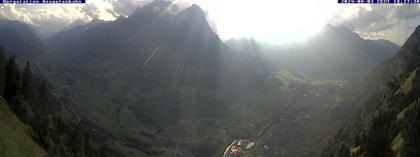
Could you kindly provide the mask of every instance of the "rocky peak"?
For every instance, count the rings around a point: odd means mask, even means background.
[[[203,21],[203,20],[207,22],[206,20],[205,13],[198,5],[194,4],[193,5],[187,8],[179,13],[178,16],[182,18],[187,18],[197,20]]]

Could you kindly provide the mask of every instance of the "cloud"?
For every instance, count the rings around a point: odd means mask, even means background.
[[[376,39],[384,38],[392,41],[396,43],[401,45],[413,30],[415,25],[419,24],[420,20],[420,7],[416,5],[350,5],[344,5],[344,8],[337,14],[333,20],[332,20],[334,24],[343,25],[359,33],[362,37]]]
[[[128,16],[129,15],[140,6],[141,6],[150,2],[150,0],[142,0],[138,1],[134,0],[114,0],[116,1],[112,1],[113,11],[116,14],[124,16]]]
[[[99,19],[101,12],[97,6],[95,4],[91,3],[92,4],[86,4],[86,8],[85,6],[82,11],[88,16],[93,19]]]
[[[34,29],[38,32],[40,36],[47,37],[67,27],[74,21],[79,19],[85,21],[89,21],[93,19],[110,20],[116,19],[120,14],[116,13],[113,9],[112,5],[106,1],[100,0],[91,0],[86,4],[64,4],[42,5],[38,5],[22,4],[18,5],[12,4],[8,4],[0,5],[0,18],[2,19],[15,20],[23,22],[33,26]]]
[[[322,14],[311,19],[306,19],[296,16],[283,16],[282,21],[278,22],[279,25],[272,25],[273,29],[265,29],[268,31],[279,30],[275,27],[285,27],[283,23],[303,22],[301,23],[296,23],[293,29],[302,28],[318,22],[324,25],[320,17],[327,19],[331,17],[331,20],[324,23],[329,23],[346,26],[358,33],[364,38],[379,39],[387,39],[399,44],[402,44],[407,37],[412,31],[415,25],[420,23],[420,5],[337,5],[336,2],[332,1],[325,4],[332,5],[323,10],[331,10],[339,8],[336,14],[328,12]],[[0,6],[0,18],[21,21],[33,25],[36,30],[43,36],[48,36],[58,31],[67,27],[73,22],[80,19],[87,22],[93,19],[109,20],[113,20],[121,16],[128,16],[138,8],[150,3],[153,0],[90,0],[85,4],[23,5],[5,4]],[[248,27],[236,27],[241,19],[246,22],[251,18],[259,20],[263,23],[265,22],[269,23],[273,20],[264,21],[265,18],[259,18],[266,16],[265,12],[259,11],[250,12],[244,9],[247,3],[250,9],[259,6],[265,6],[262,2],[275,2],[266,0],[261,2],[256,0],[248,1],[235,1],[213,0],[209,1],[199,0],[170,0],[176,3],[179,8],[171,7],[170,9],[180,10],[191,5],[191,3],[196,3],[205,6],[209,14],[209,22],[215,25],[214,29],[220,30],[219,35],[231,37],[236,34],[230,32],[249,32],[248,28],[254,25],[243,25]],[[316,5],[305,5],[299,9],[315,11]],[[279,10],[279,5],[269,5],[266,11]],[[239,15],[237,6],[239,2],[245,3],[241,5],[242,9]],[[281,9],[289,9],[291,13],[295,8],[286,6]],[[301,31],[291,34],[296,37],[298,33],[306,34]],[[238,13],[226,14],[224,13],[238,11]],[[243,13],[249,13],[247,17]],[[290,3],[294,5],[299,5],[296,3]],[[265,30],[257,30],[263,32]]]
[[[31,16],[30,14],[26,14],[21,10],[17,9],[15,4],[5,4],[0,6],[0,17],[3,19],[11,19],[25,22],[31,24],[32,22]]]
[[[23,6],[12,4],[5,4],[0,6],[0,18],[4,19],[20,21],[30,25],[39,33],[41,37],[45,37],[54,33],[67,26],[74,16],[83,16],[83,13],[80,12],[80,9],[74,8],[73,9],[62,7],[63,8],[58,7],[53,9],[46,8],[41,6],[27,6],[23,5]]]
[[[0,19],[6,19],[20,21],[33,26],[40,36],[47,37],[57,32],[70,26],[71,23],[77,20],[81,20],[87,22],[94,19],[107,20],[114,20],[121,16],[128,16],[139,7],[151,2],[153,0],[90,0],[85,4],[63,4],[41,5],[21,4],[17,5],[13,4],[8,4],[0,5]]]

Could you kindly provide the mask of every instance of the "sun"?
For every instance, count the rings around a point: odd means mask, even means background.
[[[235,37],[251,36],[259,40],[272,43],[276,43],[293,42],[305,39],[307,37],[319,31],[323,26],[327,24],[332,17],[337,11],[337,0],[309,1],[281,0],[188,0],[189,2],[198,4],[201,7],[207,12],[209,21],[214,24],[215,29],[222,39],[226,40]]]

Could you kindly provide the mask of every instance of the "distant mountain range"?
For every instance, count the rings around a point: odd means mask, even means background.
[[[0,19],[0,40],[1,46],[9,50],[14,52],[14,54],[20,57],[29,58],[33,58],[44,53],[47,48],[47,46],[36,34],[32,28],[28,25],[17,21],[13,21],[5,20]]]
[[[356,120],[354,126],[369,126],[370,112],[378,113],[373,109],[384,108],[389,106],[381,106],[382,99],[369,99],[384,88],[394,92],[407,90],[397,88],[417,66],[418,59],[416,43],[418,31],[412,36],[402,48],[386,40],[370,40],[364,39],[345,27],[328,25],[318,34],[301,43],[285,45],[270,45],[247,38],[233,39],[223,43],[208,23],[204,12],[199,6],[194,5],[176,13],[166,11],[172,3],[162,0],[156,0],[137,10],[128,17],[121,17],[114,21],[93,20],[87,24],[77,20],[73,25],[46,40],[39,39],[29,25],[14,21],[0,20],[0,45],[8,49],[23,60],[29,59],[36,63],[37,67],[54,86],[54,94],[68,105],[70,110],[82,118],[81,126],[88,130],[93,143],[107,150],[104,156],[221,156],[226,147],[235,139],[250,139],[262,142],[256,144],[255,152],[269,156],[282,155],[303,156],[314,150],[319,142],[322,146],[316,154],[329,155],[341,152],[342,148],[351,151],[358,146],[350,142],[354,132],[344,128],[333,137],[329,143],[321,141],[320,137],[325,137],[343,120],[330,115],[337,115],[337,107],[349,107],[339,111],[351,116],[361,105],[364,111],[360,112],[361,125]],[[414,101],[415,91],[401,99],[401,102]],[[407,106],[394,107],[398,112]],[[353,98],[346,93],[358,93]],[[384,100],[382,104],[395,104]],[[393,86],[388,85],[390,80],[394,80]],[[284,147],[280,143],[291,144]]]
[[[232,49],[244,54],[259,58],[268,61],[267,69],[273,70],[281,68],[287,69],[305,77],[314,78],[330,77],[341,79],[353,79],[361,76],[375,67],[384,61],[394,56],[399,47],[390,41],[384,40],[367,40],[362,38],[357,34],[346,28],[341,26],[336,26],[328,25],[323,28],[321,32],[301,43],[290,44],[279,46],[261,43],[251,38],[233,39],[226,42]]]
[[[213,87],[220,86],[222,87],[231,86],[244,80],[257,81],[252,71],[239,63],[229,48],[223,44],[219,38],[212,30],[206,20],[204,12],[196,5],[191,6],[175,15],[167,13],[163,11],[158,11],[148,8],[153,7],[165,8],[169,4],[157,1],[139,10],[129,17],[112,22],[97,22],[93,21],[87,25],[77,26],[72,29],[59,33],[51,38],[48,42],[55,48],[59,50],[58,54],[62,57],[64,62],[91,65],[96,61],[106,62],[113,61],[121,62],[115,64],[135,66],[131,70],[136,71],[144,70],[136,75],[130,75],[130,77],[138,76],[168,84],[174,84],[178,85],[187,83],[188,86]],[[244,75],[242,79],[235,79],[239,74]],[[243,82],[243,84],[235,86],[243,86],[250,83]],[[189,75],[189,80],[185,80],[186,75]]]

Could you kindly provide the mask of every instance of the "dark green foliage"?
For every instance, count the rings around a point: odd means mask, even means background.
[[[70,144],[70,148],[71,148],[74,153],[75,151],[76,156],[81,157],[87,157],[92,155],[88,153],[90,153],[92,148],[90,147],[89,140],[89,136],[87,132],[80,128],[75,128],[72,132]]]
[[[0,47],[0,94],[3,94],[4,90],[5,82],[5,68],[4,68],[6,64],[7,60],[7,59],[4,53],[4,48]]]
[[[37,105],[39,109],[37,110],[37,114],[40,115],[44,114],[45,112],[49,110],[49,101],[48,92],[47,83],[44,79],[38,89],[38,96],[36,105]]]
[[[390,141],[388,138],[388,133],[387,122],[389,122],[383,118],[385,117],[378,117],[373,120],[373,123],[370,129],[367,134],[368,138],[369,138],[366,142],[365,151],[366,149],[366,155],[370,157],[387,157],[392,155],[392,151],[390,148]]]
[[[99,150],[99,156],[102,157],[126,157],[123,153],[113,149],[106,146],[101,146],[101,148]]]
[[[22,88],[22,78],[14,57],[11,57],[5,68],[4,85],[5,83],[4,95],[5,97],[9,102],[10,107],[12,111],[16,113],[17,117],[23,121],[25,123],[29,122],[33,117],[34,116],[33,111],[30,105],[28,104],[27,99],[24,98],[21,93],[26,91],[26,89]]]
[[[23,72],[22,85],[22,93],[26,100],[30,103],[32,103],[34,99],[34,96],[32,84],[32,71],[29,62],[26,62],[26,66]]]
[[[13,57],[10,58],[5,68],[5,82],[4,80],[5,86],[4,91],[4,95],[7,100],[9,100],[18,93],[19,83],[16,79],[21,77],[18,76],[19,74],[18,68],[15,59],[14,55]]]
[[[47,83],[44,79],[38,89],[38,100],[36,105],[37,111],[37,119],[33,121],[32,125],[36,133],[38,142],[40,144],[44,147],[51,156],[56,156],[69,157],[73,156],[82,157],[88,157],[95,156],[96,151],[90,146],[89,141],[89,135],[78,125],[74,126],[74,124],[69,124],[62,120],[54,113],[50,109],[49,92],[47,87]]]
[[[420,39],[420,27],[417,27],[415,31],[393,59],[383,64],[370,76],[377,81],[370,81],[371,85],[366,85],[366,88],[378,86],[378,90],[363,90],[359,93],[369,95],[358,101],[363,107],[357,116],[350,124],[343,127],[341,132],[337,132],[330,139],[328,144],[324,144],[317,156],[330,156],[341,150],[334,146],[343,143],[347,145],[352,145],[352,148],[360,148],[359,150],[353,149],[353,156],[380,157],[387,157],[394,156],[409,157],[420,156],[420,122],[419,109],[420,87],[420,77],[417,76],[420,65],[420,47],[418,43]]]
[[[339,148],[339,150],[335,156],[336,157],[350,157],[350,153],[349,148],[348,148],[343,144],[341,144]]]
[[[25,101],[23,96],[21,94],[17,94],[19,95],[14,96],[10,102],[14,106],[15,114],[19,117],[22,122],[27,123],[34,117],[34,114],[32,109],[30,105]]]
[[[402,147],[401,156],[403,157],[420,156],[420,105],[417,103],[414,107],[410,109],[405,112],[405,117],[403,123],[403,128],[402,135],[404,139],[404,142]]]
[[[366,136],[365,138],[365,136],[367,135],[363,134],[361,135],[356,135],[355,140],[353,145],[356,146],[360,146],[361,145],[363,141],[365,141]]]
[[[51,110],[50,103],[51,95],[48,88],[48,82],[40,78],[35,79],[29,63],[28,61],[22,73],[21,73],[16,62],[16,57],[11,57],[5,66],[3,63],[7,59],[2,59],[2,49],[0,49],[0,68],[5,70],[4,76],[1,70],[0,71],[0,78],[4,80],[3,84],[0,84],[4,89],[4,95],[11,109],[22,122],[30,126],[27,131],[27,134],[47,152],[50,157],[90,157],[96,155],[96,151],[89,144],[89,136],[78,124],[74,124],[61,120],[55,112]]]

